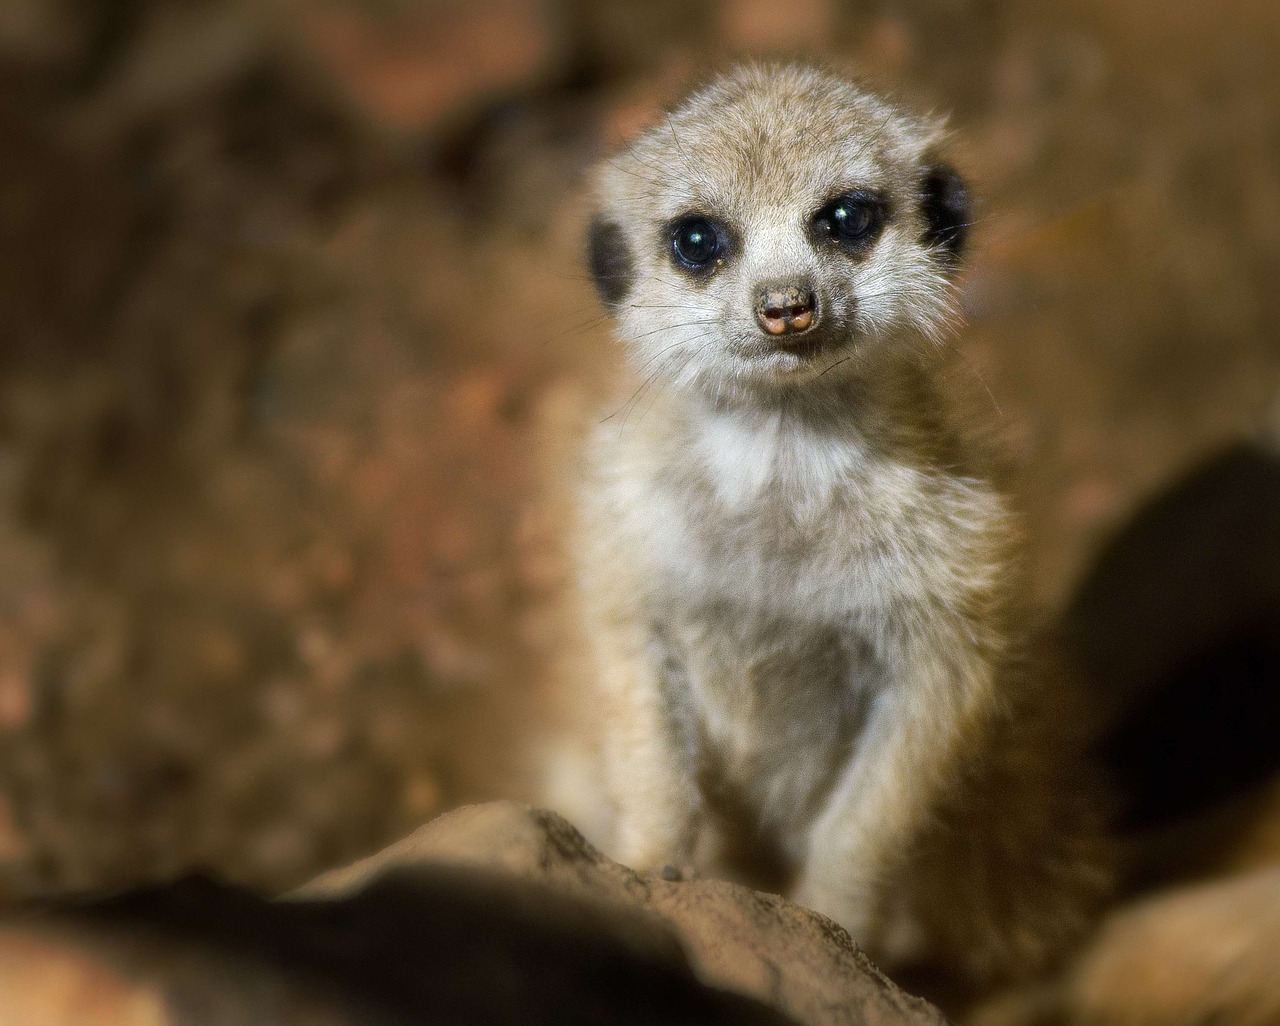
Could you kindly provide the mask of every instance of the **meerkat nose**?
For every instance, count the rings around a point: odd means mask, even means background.
[[[790,285],[781,287],[765,286],[758,293],[755,313],[759,324],[769,335],[779,335],[804,331],[813,325],[817,298],[811,288],[798,285]]]

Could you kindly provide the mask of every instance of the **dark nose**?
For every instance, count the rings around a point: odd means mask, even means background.
[[[769,335],[779,335],[803,332],[813,325],[816,313],[816,298],[812,289],[802,285],[781,286],[763,286],[757,294],[756,315],[759,324]]]

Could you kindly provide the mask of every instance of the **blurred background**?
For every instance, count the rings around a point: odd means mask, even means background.
[[[1214,849],[1230,862],[1280,852],[1280,804],[1273,739],[1280,722],[1280,491],[1273,482],[1280,427],[1280,10],[1272,0],[787,0],[4,0],[0,5],[0,897],[120,885],[201,867],[256,888],[278,889],[386,843],[463,800],[536,796],[541,734],[554,723],[560,487],[577,424],[594,414],[616,355],[581,262],[583,171],[701,76],[744,54],[820,58],[920,107],[953,112],[957,157],[980,198],[958,374],[997,434],[1029,539],[1034,598],[1066,616],[1106,714],[1123,725],[1108,757],[1131,770],[1186,746],[1170,732],[1140,738],[1142,723],[1186,724],[1175,709],[1135,715],[1132,697],[1156,686],[1190,701],[1192,732],[1208,722],[1201,701],[1229,677],[1257,700],[1231,699],[1219,742],[1238,748],[1234,724],[1252,724],[1271,754],[1232,770],[1258,813]],[[1183,758],[1184,783],[1138,781],[1155,798],[1192,785],[1220,751]],[[1187,803],[1157,801],[1136,826],[1160,830],[1188,815]],[[1221,804],[1211,787],[1189,812]]]

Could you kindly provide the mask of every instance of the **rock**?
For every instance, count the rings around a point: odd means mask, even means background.
[[[1184,888],[1149,899],[1112,916],[1074,974],[1066,993],[1072,1022],[1123,1023],[1138,1026],[1180,1026],[1192,1023],[1231,1023],[1240,1026],[1262,1026],[1280,1021],[1280,992],[1276,985],[1276,952],[1280,944],[1280,869],[1271,868],[1236,879]]]
[[[198,878],[85,903],[61,902],[38,913],[12,914],[13,922],[0,930],[0,1021],[43,1026],[236,1026],[263,1023],[279,1026],[469,1026],[473,1024],[536,1026],[606,1022],[626,1026],[784,1026],[791,1021],[761,1002],[706,986],[695,977],[675,938],[660,920],[620,905],[586,901],[508,874],[469,866],[439,864],[383,873],[353,894],[271,902],[244,890]]]
[[[326,874],[297,893],[302,898],[354,895],[392,870],[446,864],[501,870],[522,879],[541,883],[571,898],[631,906],[658,917],[673,929],[699,977],[708,984],[757,998],[807,1026],[942,1024],[942,1015],[921,999],[911,998],[881,974],[840,926],[820,915],[779,898],[720,881],[675,882],[658,877],[644,877],[604,857],[558,814],[513,803],[495,803],[466,807],[436,819],[397,844],[351,866]]]
[[[1280,456],[1280,394],[1277,395],[1270,404],[1264,416],[1262,431],[1263,444]]]
[[[332,2],[320,4],[287,4],[301,50],[311,55],[325,75],[373,122],[391,129],[413,131],[436,123],[455,109],[536,79],[555,65],[555,40],[540,0],[496,0],[481,5],[460,0],[431,0],[396,15],[373,16],[359,4]]]
[[[166,1026],[173,1021],[165,1010],[159,994],[123,978],[88,955],[46,939],[14,931],[0,930],[0,1022],[30,1026]]]
[[[827,0],[794,0],[786,5],[785,14],[781,14],[777,5],[767,0],[728,0],[719,6],[720,29],[723,37],[733,49],[746,52],[782,53],[792,50],[808,52],[821,47],[828,42],[835,25],[833,5]]]

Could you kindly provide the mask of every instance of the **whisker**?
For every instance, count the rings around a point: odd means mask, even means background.
[[[863,155],[871,144],[897,116],[896,111],[890,109],[885,117],[873,131],[868,133],[861,146],[853,155],[853,159],[857,159]]]
[[[660,187],[661,183],[658,179],[649,177],[634,171],[629,170],[610,158],[604,158],[604,162],[621,173],[626,174],[655,188]]]
[[[699,172],[691,163],[678,137],[671,114],[667,112],[666,117],[667,125],[686,172],[690,177],[695,179],[706,188],[708,183],[705,175]]]
[[[642,333],[624,336],[625,341],[635,342],[665,331],[673,331],[688,327],[707,327],[717,322],[715,318],[699,319],[668,325],[662,325]]]
[[[669,170],[654,164],[640,157],[636,151],[634,145],[634,140],[627,140],[623,145],[633,160],[652,171],[657,175],[664,179],[669,178]]]
[[[619,413],[623,414],[621,425],[625,426],[627,419],[643,394],[662,373],[671,357],[666,357],[657,368],[643,380],[641,384],[623,406],[600,422],[607,422]],[[689,360],[714,339],[715,332],[708,332],[692,339],[683,339],[663,350],[658,356],[663,356],[679,346],[700,343],[689,357]],[[649,366],[652,360],[644,366]]]
[[[692,352],[688,354],[679,368],[671,377],[673,381],[678,381],[692,362],[706,347],[714,342],[716,338],[712,336],[705,338]],[[654,390],[649,405],[640,416],[640,421],[651,411],[656,403],[658,391]]]
[[[816,376],[815,380],[817,380],[836,367],[852,359],[852,355],[850,355],[834,361]]]
[[[687,344],[692,340],[687,340],[682,338],[661,349],[658,353],[650,356],[641,366],[637,368],[637,374],[643,374],[652,365],[654,361],[660,358],[672,350]],[[695,339],[706,338],[710,333],[706,333],[695,337]]]
[[[1004,414],[991,388],[975,364],[973,364],[961,347],[955,345],[946,338],[939,338],[939,343],[949,349],[956,357],[960,363],[978,382],[986,393],[998,418],[1004,420]]]

